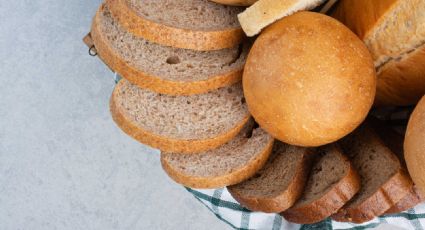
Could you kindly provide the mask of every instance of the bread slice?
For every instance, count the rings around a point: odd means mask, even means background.
[[[348,203],[335,214],[331,217],[337,221],[360,223],[368,221],[383,214],[403,198],[409,191],[412,185],[411,181],[401,166],[399,161],[395,155],[386,147],[376,133],[366,123],[356,130],[356,131],[340,141],[341,146],[343,150],[349,157],[353,165],[360,176],[361,180],[361,189]]]
[[[260,128],[252,129],[252,122],[250,122],[236,137],[226,144],[215,149],[197,154],[191,154],[189,155],[161,152],[161,164],[166,173],[176,182],[188,187],[197,188],[218,188],[233,184],[238,183],[250,177],[264,165],[268,158],[271,152],[273,144],[273,138]]]
[[[415,104],[425,93],[425,68],[423,64],[425,57],[425,28],[423,25],[425,22],[425,1],[421,0],[372,0],[340,0],[338,6],[333,14],[334,17],[341,21],[354,31],[366,44],[374,58],[378,73],[377,104],[384,105],[408,105]]]
[[[287,145],[277,141],[274,147],[272,154],[265,166],[255,175],[242,183],[227,187],[230,193],[242,206],[254,211],[260,211],[268,213],[279,213],[291,207],[300,196],[303,190],[309,172],[312,155],[312,149],[305,148]]]
[[[243,12],[238,15],[239,20],[242,27],[245,32],[248,36],[253,36],[259,33],[262,29],[276,21],[284,17],[292,14],[298,11],[312,9],[324,2],[324,0],[259,0]]]
[[[424,201],[425,201],[425,197],[416,185],[414,185],[406,196],[405,196],[398,202],[384,213],[387,214],[394,214],[402,212],[415,207],[417,205]]]
[[[291,208],[282,213],[282,214],[288,221],[301,224],[310,224],[318,222],[330,216],[337,211],[357,193],[360,188],[360,178],[348,159],[342,152],[340,148],[335,143],[318,149],[321,156],[319,160],[314,164],[302,196]]]
[[[240,6],[249,6],[255,3],[258,0],[211,0],[209,1],[215,2],[221,4],[227,5]]]
[[[150,42],[141,38],[136,38],[132,34],[127,32],[112,18],[107,5],[102,5],[97,13],[93,22],[91,33],[97,52],[107,65],[128,80],[142,88],[148,88],[156,92],[172,95],[188,95],[204,93],[218,88],[228,86],[241,80],[242,73],[249,47],[244,46],[214,51],[205,52],[181,49],[163,46]]]
[[[204,51],[211,50],[217,50],[236,46],[241,42],[244,37],[243,32],[237,19],[237,14],[243,11],[243,7],[233,7],[225,6],[205,0],[185,0],[181,1],[171,0],[106,0],[112,14],[125,29],[138,37],[142,37],[147,40],[167,46]]]
[[[370,124],[382,140],[387,147],[399,158],[401,165],[406,172],[407,170],[406,162],[404,158],[404,154],[403,147],[404,137],[393,129],[385,124],[384,122],[372,117],[368,118]],[[397,213],[405,211],[415,206],[425,200],[425,196],[422,195],[415,185],[412,185],[410,191],[398,202],[395,205],[385,212],[386,214]],[[409,178],[411,180],[410,175]]]
[[[159,94],[149,90],[140,88],[123,79],[116,86],[111,98],[110,107],[113,119],[123,131],[142,143],[164,151],[182,153],[196,153],[215,148],[229,141],[238,134],[245,124],[248,122],[250,115],[244,100],[241,84],[237,84],[205,94],[188,96],[171,96]]]

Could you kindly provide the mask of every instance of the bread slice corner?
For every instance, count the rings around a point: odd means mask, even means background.
[[[313,154],[311,149],[287,145],[280,142],[276,142],[271,156],[264,167],[252,177],[245,181],[235,185],[228,187],[228,190],[235,200],[236,200],[243,206],[253,211],[260,211],[268,213],[279,213],[291,207],[300,196],[304,188],[305,182],[309,172]]]
[[[301,224],[311,224],[321,221],[336,212],[356,194],[360,188],[360,178],[348,159],[342,152],[337,144],[332,144],[317,149],[321,156],[319,160],[314,164],[302,196],[292,207],[281,214],[288,221]]]
[[[324,2],[324,0],[259,0],[243,12],[238,15],[239,21],[244,31],[249,37],[257,35],[262,29],[276,21],[282,18],[290,15],[298,11],[304,10],[308,10],[314,8]]]
[[[400,163],[398,159],[373,130],[369,124],[365,123],[354,132],[340,141],[343,151],[347,154],[361,178],[361,188],[357,194],[345,205],[336,213],[331,216],[335,221],[346,222],[363,223],[383,214],[408,194],[412,186],[412,182]]]
[[[214,188],[219,188],[238,183],[250,177],[258,171],[266,162],[272,150],[274,139],[260,128],[252,130],[252,126],[249,122],[240,133],[233,139],[229,142],[215,149],[195,154],[184,154],[161,152],[161,164],[165,172],[176,182],[188,187],[201,189]]]

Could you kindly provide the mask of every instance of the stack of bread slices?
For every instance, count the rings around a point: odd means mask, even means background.
[[[273,137],[259,127],[251,117],[245,100],[241,82],[243,70],[251,44],[245,36],[236,16],[246,8],[235,6],[228,6],[205,0],[187,0],[183,1],[163,0],[107,0],[98,9],[91,28],[91,37],[98,55],[112,70],[124,77],[116,86],[110,100],[110,109],[114,120],[125,133],[142,143],[160,150],[162,167],[171,178],[182,185],[194,188],[217,188],[226,187],[235,199],[250,210],[279,213],[289,221],[297,223],[315,223],[329,217],[339,221],[363,222],[388,212],[399,212],[412,207],[423,199],[416,191],[403,163],[396,156],[402,141],[397,135],[387,131],[381,132],[383,127],[369,120],[354,132],[339,142],[316,148],[298,147],[274,141]]]

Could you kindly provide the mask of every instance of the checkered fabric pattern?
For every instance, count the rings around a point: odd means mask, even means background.
[[[210,190],[197,190],[186,188],[198,200],[203,204],[221,220],[233,228],[239,230],[317,230],[334,230],[338,229],[357,230],[374,228],[384,223],[405,229],[412,230],[420,230],[425,229],[425,204],[418,205],[414,208],[402,213],[382,216],[371,221],[361,224],[344,223],[334,221],[329,218],[316,224],[306,225],[301,225],[290,223],[277,214],[269,214],[258,212],[253,212],[241,206],[230,194],[225,188]]]

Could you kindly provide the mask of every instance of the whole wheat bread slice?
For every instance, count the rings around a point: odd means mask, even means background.
[[[161,164],[166,173],[176,182],[189,187],[196,188],[218,188],[233,184],[238,183],[250,177],[264,165],[268,158],[271,152],[273,144],[273,138],[260,128],[252,129],[252,122],[249,122],[241,132],[233,139],[229,142],[215,149],[197,154],[191,154],[161,153]]]
[[[260,211],[268,213],[276,213],[281,212],[291,207],[300,196],[303,190],[310,168],[312,155],[312,149],[305,148],[287,145],[280,142],[276,142],[271,156],[265,166],[255,175],[244,182],[228,187],[230,194],[243,206],[253,211]]]
[[[243,68],[249,48],[249,45],[214,51],[205,52],[168,47],[156,44],[143,39],[144,38],[137,38],[123,29],[112,17],[106,5],[102,5],[99,9],[93,22],[91,33],[97,52],[107,65],[128,80],[142,88],[148,88],[159,93],[174,95],[187,95],[204,93],[218,88],[228,86],[241,80]]]
[[[282,213],[282,214],[288,221],[301,224],[309,224],[318,222],[330,216],[337,211],[357,193],[360,188],[360,178],[348,159],[342,152],[340,148],[335,143],[318,149],[321,158],[314,164],[302,196],[291,208]]]
[[[229,141],[239,133],[239,132],[248,121],[250,116],[244,100],[241,84],[237,84],[224,88],[219,89],[206,94],[187,96],[171,96],[159,94],[149,90],[140,88],[123,79],[116,86],[111,98],[110,107],[113,118],[120,128],[129,135],[141,142],[164,151],[183,153],[195,153],[215,148]]]
[[[370,124],[382,140],[387,146],[399,159],[403,168],[407,173],[407,168],[406,163],[404,157],[403,145],[404,141],[404,136],[400,134],[380,120],[372,117],[368,118]],[[406,195],[398,202],[395,205],[385,212],[386,214],[399,213],[407,210],[417,205],[425,200],[425,196],[423,196],[419,190],[413,184],[408,194]],[[411,180],[410,175],[409,178]]]
[[[298,11],[311,9],[319,5],[326,0],[260,0],[256,2],[242,13],[238,15],[239,20],[242,27],[245,32],[248,36],[253,36],[259,33],[262,29],[276,21],[286,16],[288,16]]]
[[[210,50],[217,50],[236,46],[241,42],[244,37],[243,32],[237,19],[237,14],[243,11],[243,7],[238,7],[226,6],[205,0],[106,0],[114,17],[124,26],[126,30],[137,36],[159,44],[181,48],[205,51]]]
[[[399,161],[389,148],[387,147],[369,125],[364,124],[350,135],[340,141],[343,150],[349,157],[352,163],[359,174],[361,179],[361,189],[347,204],[331,217],[335,220],[339,221],[359,223],[365,222],[383,214],[403,198],[409,191],[412,185],[412,182],[401,166]]]

